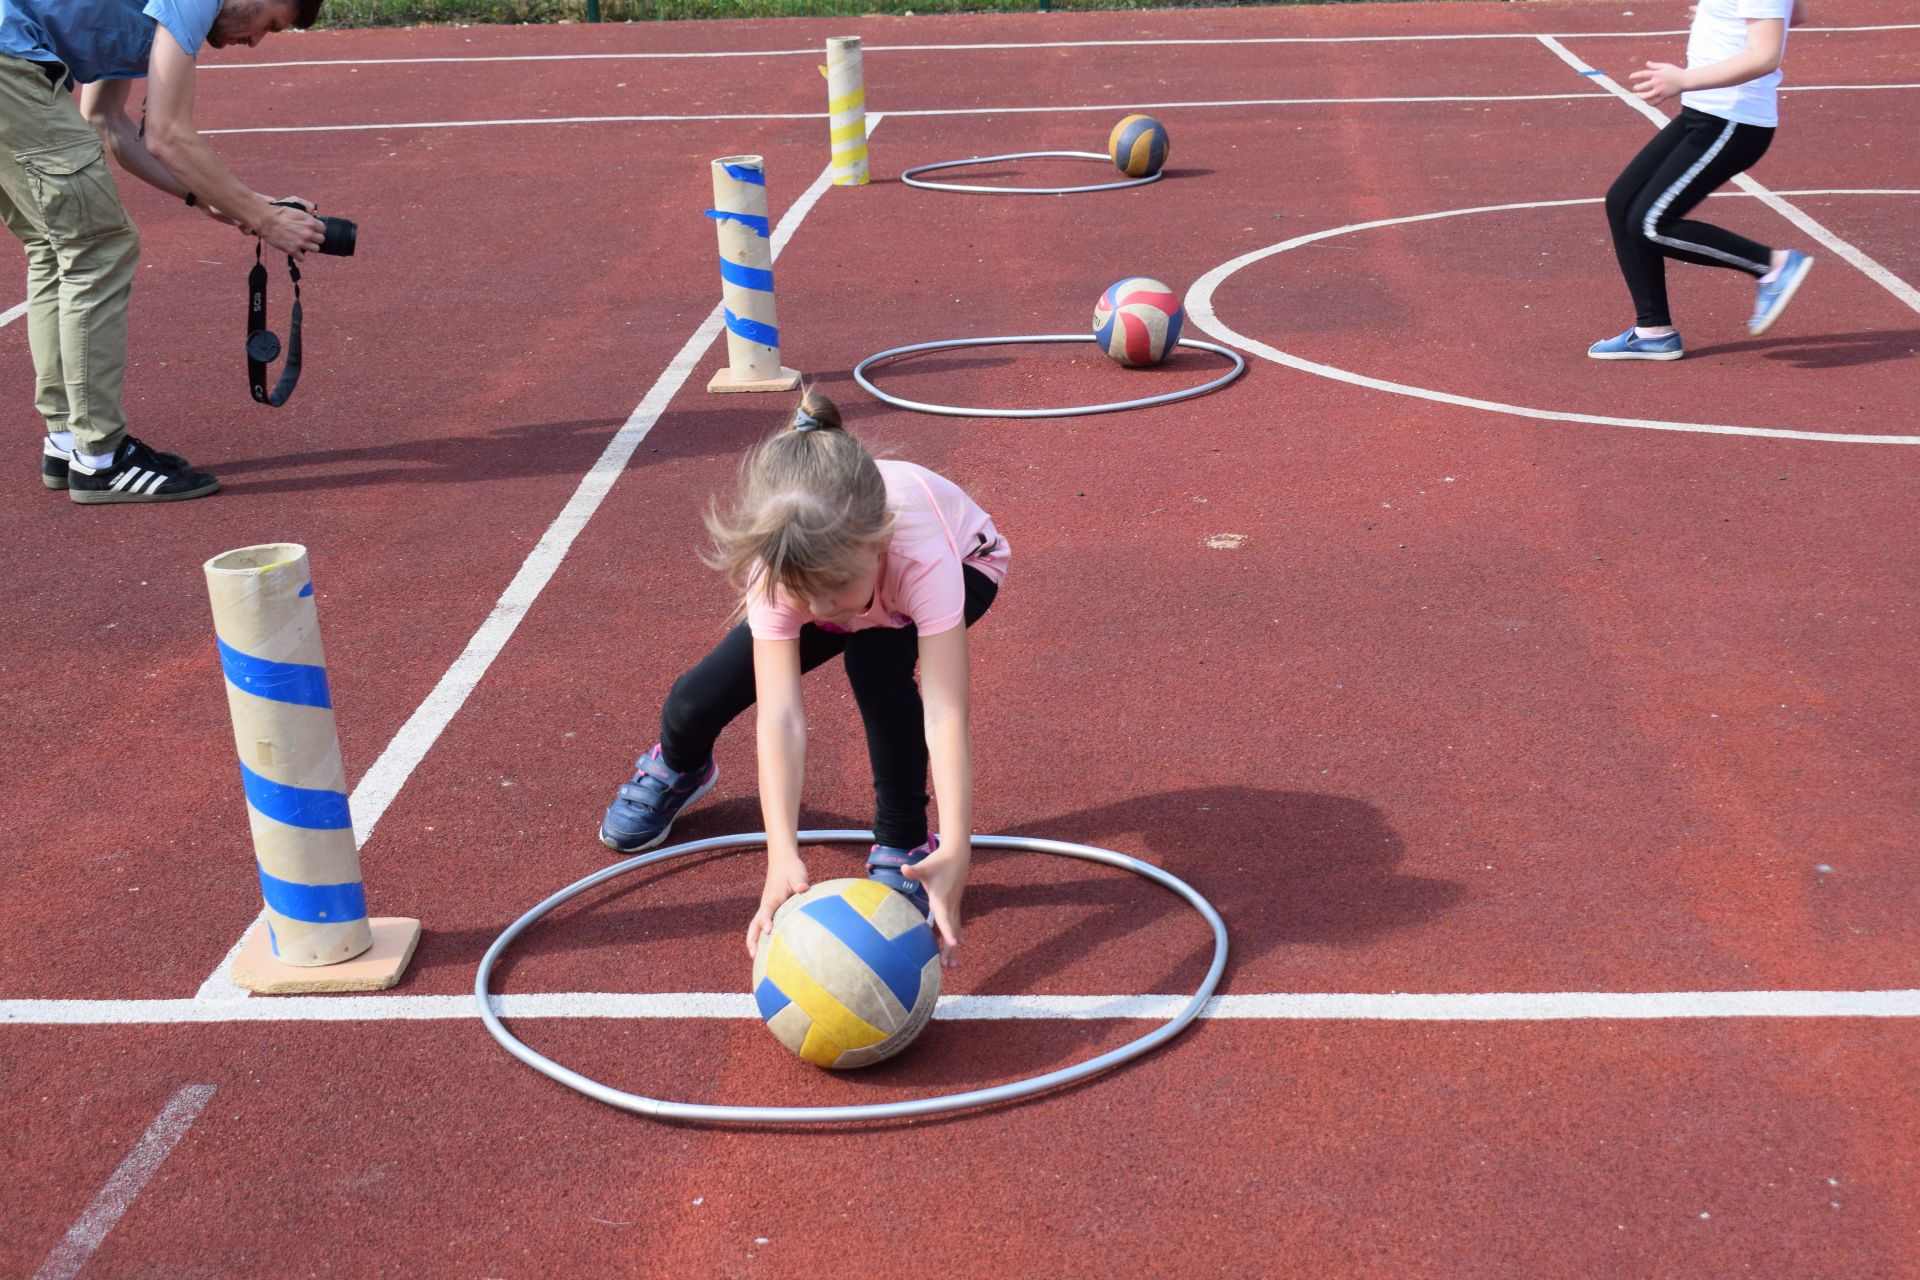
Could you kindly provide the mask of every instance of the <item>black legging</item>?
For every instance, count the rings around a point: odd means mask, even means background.
[[[810,623],[800,629],[800,663],[804,674],[840,653],[865,727],[876,798],[874,830],[880,844],[913,850],[928,840],[926,779],[929,761],[922,700],[913,675],[918,658],[918,634],[914,625],[833,633]],[[683,773],[705,768],[720,732],[755,701],[752,636],[744,622],[732,628],[715,649],[674,683],[661,713],[661,752],[667,766]],[[963,566],[965,625],[970,626],[986,613],[997,595],[998,583],[971,566]]]
[[[1709,224],[1684,219],[1710,192],[1757,162],[1768,149],[1775,129],[1734,122],[1686,106],[1626,167],[1608,191],[1605,204],[1618,262],[1635,304],[1637,324],[1644,327],[1670,326],[1664,258],[1743,271],[1758,278],[1770,270],[1771,251],[1765,246]]]

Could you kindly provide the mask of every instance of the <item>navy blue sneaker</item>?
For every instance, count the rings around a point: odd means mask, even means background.
[[[940,846],[938,835],[930,837],[926,843],[910,851],[878,844],[872,846],[867,860],[868,878],[879,882],[904,895],[923,916],[930,916],[930,903],[925,886],[904,876],[901,871],[902,867],[920,863]]]
[[[1814,259],[1804,253],[1790,250],[1780,271],[1771,281],[1758,284],[1754,313],[1747,324],[1750,334],[1757,336],[1766,332],[1774,323],[1798,289],[1813,265]]]
[[[636,761],[636,773],[632,780],[619,788],[616,799],[607,811],[598,836],[607,848],[623,854],[635,854],[664,843],[680,811],[706,794],[718,779],[717,763],[710,761],[701,771],[680,773],[665,765],[658,742]]]
[[[1683,347],[1680,335],[1676,332],[1656,338],[1644,338],[1636,336],[1635,328],[1629,327],[1626,331],[1615,337],[1597,342],[1590,347],[1588,354],[1591,358],[1605,360],[1639,360],[1670,361],[1682,358]]]

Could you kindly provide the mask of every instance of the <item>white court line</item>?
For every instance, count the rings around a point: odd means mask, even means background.
[[[465,702],[557,570],[567,551],[601,504],[640,443],[644,440],[723,327],[722,306],[717,304],[687,340],[583,478],[561,512],[552,521],[465,648],[363,776],[349,797],[356,843],[362,846],[421,760]],[[770,238],[770,254],[775,261],[800,224],[831,184],[832,167],[830,163],[782,216]],[[250,994],[231,981],[228,970],[258,916],[197,991],[197,1000],[239,1001]],[[885,116],[885,112],[867,115],[869,136]]]
[[[1733,177],[1733,184],[1757,198],[1833,252],[1856,267],[1914,311],[1920,312],[1920,293],[1888,269],[1746,174],[1742,173]],[[1550,36],[1541,36],[1541,43],[1571,67],[1638,110],[1659,128],[1666,128],[1669,118],[1607,75],[1584,75],[1595,70]]]
[[[1505,103],[1539,101],[1606,100],[1609,94],[1597,91],[1502,95],[1410,96],[1212,100],[889,110],[883,114],[894,117],[993,116],[1028,114],[1099,113],[1287,106]],[[262,126],[201,130],[203,135],[287,134],[600,124],[811,121],[828,119],[826,112],[780,113],[647,114],[599,116],[537,117],[298,126]],[[1920,84],[1861,84],[1847,85],[1789,86],[1802,92],[1920,89]]]
[[[1105,104],[906,109],[885,111],[887,117],[978,116],[1189,109],[1211,109],[1266,106],[1518,102],[1522,101],[1605,100],[1607,95],[1597,92],[1565,92],[1544,94],[1380,97],[1366,98],[1293,98],[1114,103]],[[203,135],[283,134],[575,124],[683,123],[733,121],[827,120],[827,112],[761,113],[547,117],[299,126],[252,127],[202,130]]]
[[[1207,272],[1189,289],[1184,307],[1193,324],[1216,339],[1284,366],[1358,386],[1488,412],[1541,420],[1669,431],[1852,444],[1920,445],[1920,435],[1874,435],[1818,432],[1621,417],[1550,410],[1499,402],[1376,378],[1334,366],[1307,360],[1234,330],[1220,319],[1213,305],[1213,295],[1228,278],[1255,262],[1313,243],[1356,232],[1475,214],[1599,204],[1602,196],[1474,207],[1381,219],[1313,232],[1245,253]],[[1920,195],[1920,190],[1856,189],[1789,191],[1794,196],[1851,195]],[[1716,193],[1712,199],[1745,198],[1745,193]]]
[[[10,308],[4,312],[0,312],[0,327],[4,327],[25,314],[28,306],[24,301]]]
[[[1596,1019],[1659,1019],[1920,1017],[1920,990],[1844,991],[1791,990],[1785,991],[1425,993],[1273,993],[1215,996],[1202,1010],[1201,1017],[1232,1020],[1549,1021]],[[454,996],[284,996],[233,1002],[190,1000],[0,1000],[0,1026],[50,1025],[67,1026],[202,1024],[252,1022],[346,1022],[466,1020],[479,1017],[471,994]],[[757,1019],[760,1015],[749,993],[533,993],[490,996],[489,1004],[500,1017],[524,1019]],[[1179,995],[942,996],[935,1016],[951,1020],[1166,1020],[1182,1009],[1191,997]]]
[[[145,1133],[33,1275],[31,1280],[70,1280],[78,1274],[200,1114],[216,1091],[213,1085],[191,1085],[180,1088]]]
[[[1160,48],[1172,46],[1404,43],[1447,41],[1532,40],[1541,38],[1538,33],[1499,32],[1369,36],[1236,37],[1175,39],[1124,39],[1036,42],[987,42],[944,44],[864,45],[864,53],[995,51],[1076,48]],[[326,59],[211,64],[202,71],[238,71],[311,67],[526,62],[822,57],[821,46],[764,50],[652,51],[534,55],[459,55],[392,58]],[[1552,33],[1557,39],[1624,39],[1677,37],[1689,34],[1685,29]],[[1920,24],[1885,24],[1854,27],[1795,27],[1794,37],[1816,34],[1917,30]]]

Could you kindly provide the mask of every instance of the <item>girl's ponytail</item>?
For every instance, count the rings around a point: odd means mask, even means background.
[[[883,479],[870,453],[844,428],[840,410],[830,398],[808,387],[784,427],[752,450],[741,465],[739,495],[730,512],[711,507],[705,519],[714,544],[705,559],[745,594],[749,589],[770,599],[781,586],[796,594],[844,580],[859,547],[885,540],[893,526]]]

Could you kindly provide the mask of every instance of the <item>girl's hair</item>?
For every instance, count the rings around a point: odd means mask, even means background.
[[[802,596],[817,588],[838,586],[852,577],[854,556],[860,547],[884,540],[892,528],[884,481],[868,449],[843,428],[840,411],[830,399],[807,387],[786,426],[751,451],[741,465],[739,497],[730,512],[711,506],[705,519],[714,544],[705,562],[724,572],[743,596],[735,618],[746,613],[749,588],[772,600],[777,586]]]

